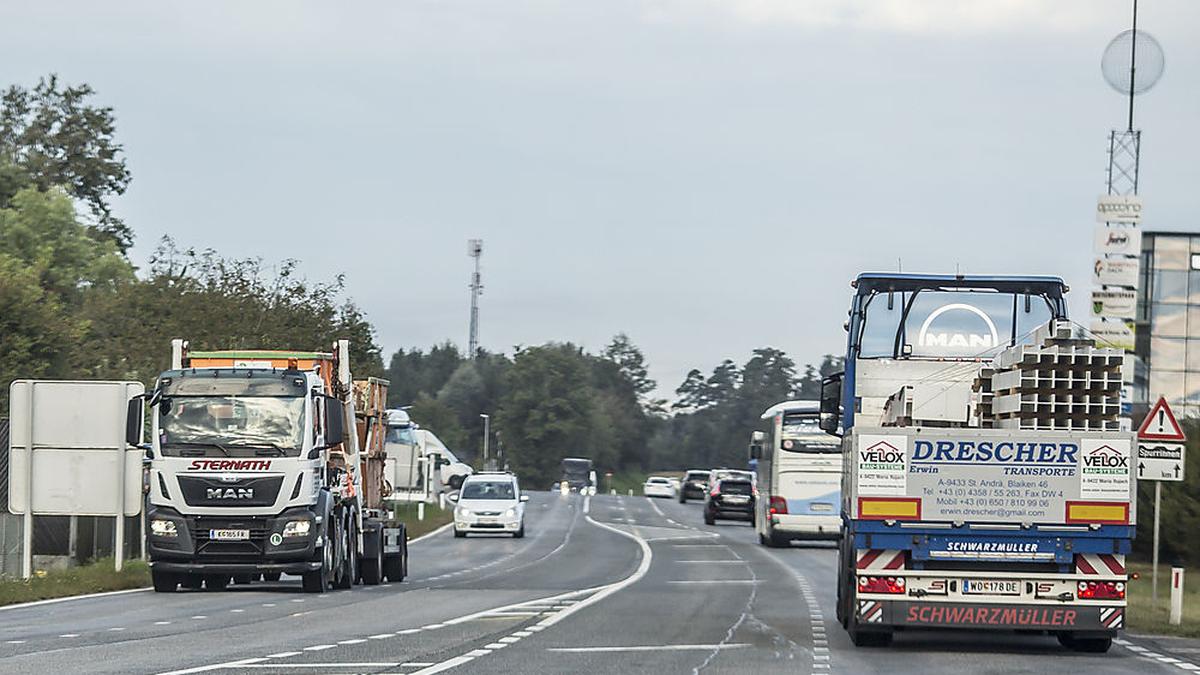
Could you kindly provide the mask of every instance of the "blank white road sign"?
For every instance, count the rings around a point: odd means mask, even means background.
[[[9,510],[20,515],[31,507],[35,515],[133,516],[141,512],[142,501],[142,450],[126,447],[125,432],[127,404],[130,399],[143,393],[145,387],[139,382],[105,381],[43,381],[17,380],[10,386],[10,429]],[[32,451],[32,467],[28,462]]]

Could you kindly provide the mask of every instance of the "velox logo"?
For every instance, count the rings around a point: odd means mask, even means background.
[[[1083,457],[1084,469],[1094,469],[1096,473],[1107,469],[1111,473],[1125,473],[1128,469],[1128,457],[1124,455],[1109,445],[1101,445]]]
[[[860,456],[860,468],[870,469],[883,468],[892,469],[898,464],[902,466],[904,462],[904,453],[885,441],[881,441],[861,451]]]
[[[251,488],[206,488],[206,498],[210,500],[230,500],[253,499],[255,491]]]
[[[271,460],[250,459],[242,460],[234,460],[224,459],[218,460],[208,459],[193,460],[186,469],[190,471],[266,471],[270,469]]]

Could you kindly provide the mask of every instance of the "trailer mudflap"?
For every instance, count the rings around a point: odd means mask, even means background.
[[[1115,606],[1086,606],[1082,605],[1058,606],[1011,604],[924,602],[915,601],[858,600],[858,619],[868,625],[931,628],[971,628],[1070,631],[1113,631],[1123,628],[1125,607]]]

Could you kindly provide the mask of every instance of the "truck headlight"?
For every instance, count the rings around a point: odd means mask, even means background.
[[[178,533],[175,521],[164,519],[153,519],[150,523],[150,528],[152,535],[162,537],[177,537]]]
[[[294,520],[286,523],[282,533],[283,537],[305,537],[309,534],[311,525],[309,520]]]
[[[510,508],[505,511],[504,515],[509,518],[514,517],[515,517],[516,513],[515,509],[511,508]]]

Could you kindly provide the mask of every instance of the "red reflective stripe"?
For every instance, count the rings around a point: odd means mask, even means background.
[[[1095,575],[1099,574],[1095,568],[1090,564],[1084,555],[1078,554],[1076,556],[1076,562],[1077,566],[1084,574]]]
[[[1124,574],[1126,570],[1122,564],[1112,555],[1108,554],[1101,554],[1100,557],[1101,561],[1115,574]]]
[[[883,567],[886,570],[893,570],[901,568],[905,562],[906,553],[902,551]]]
[[[883,550],[871,549],[861,557],[860,557],[857,563],[857,569],[867,569],[871,563],[882,554]]]

